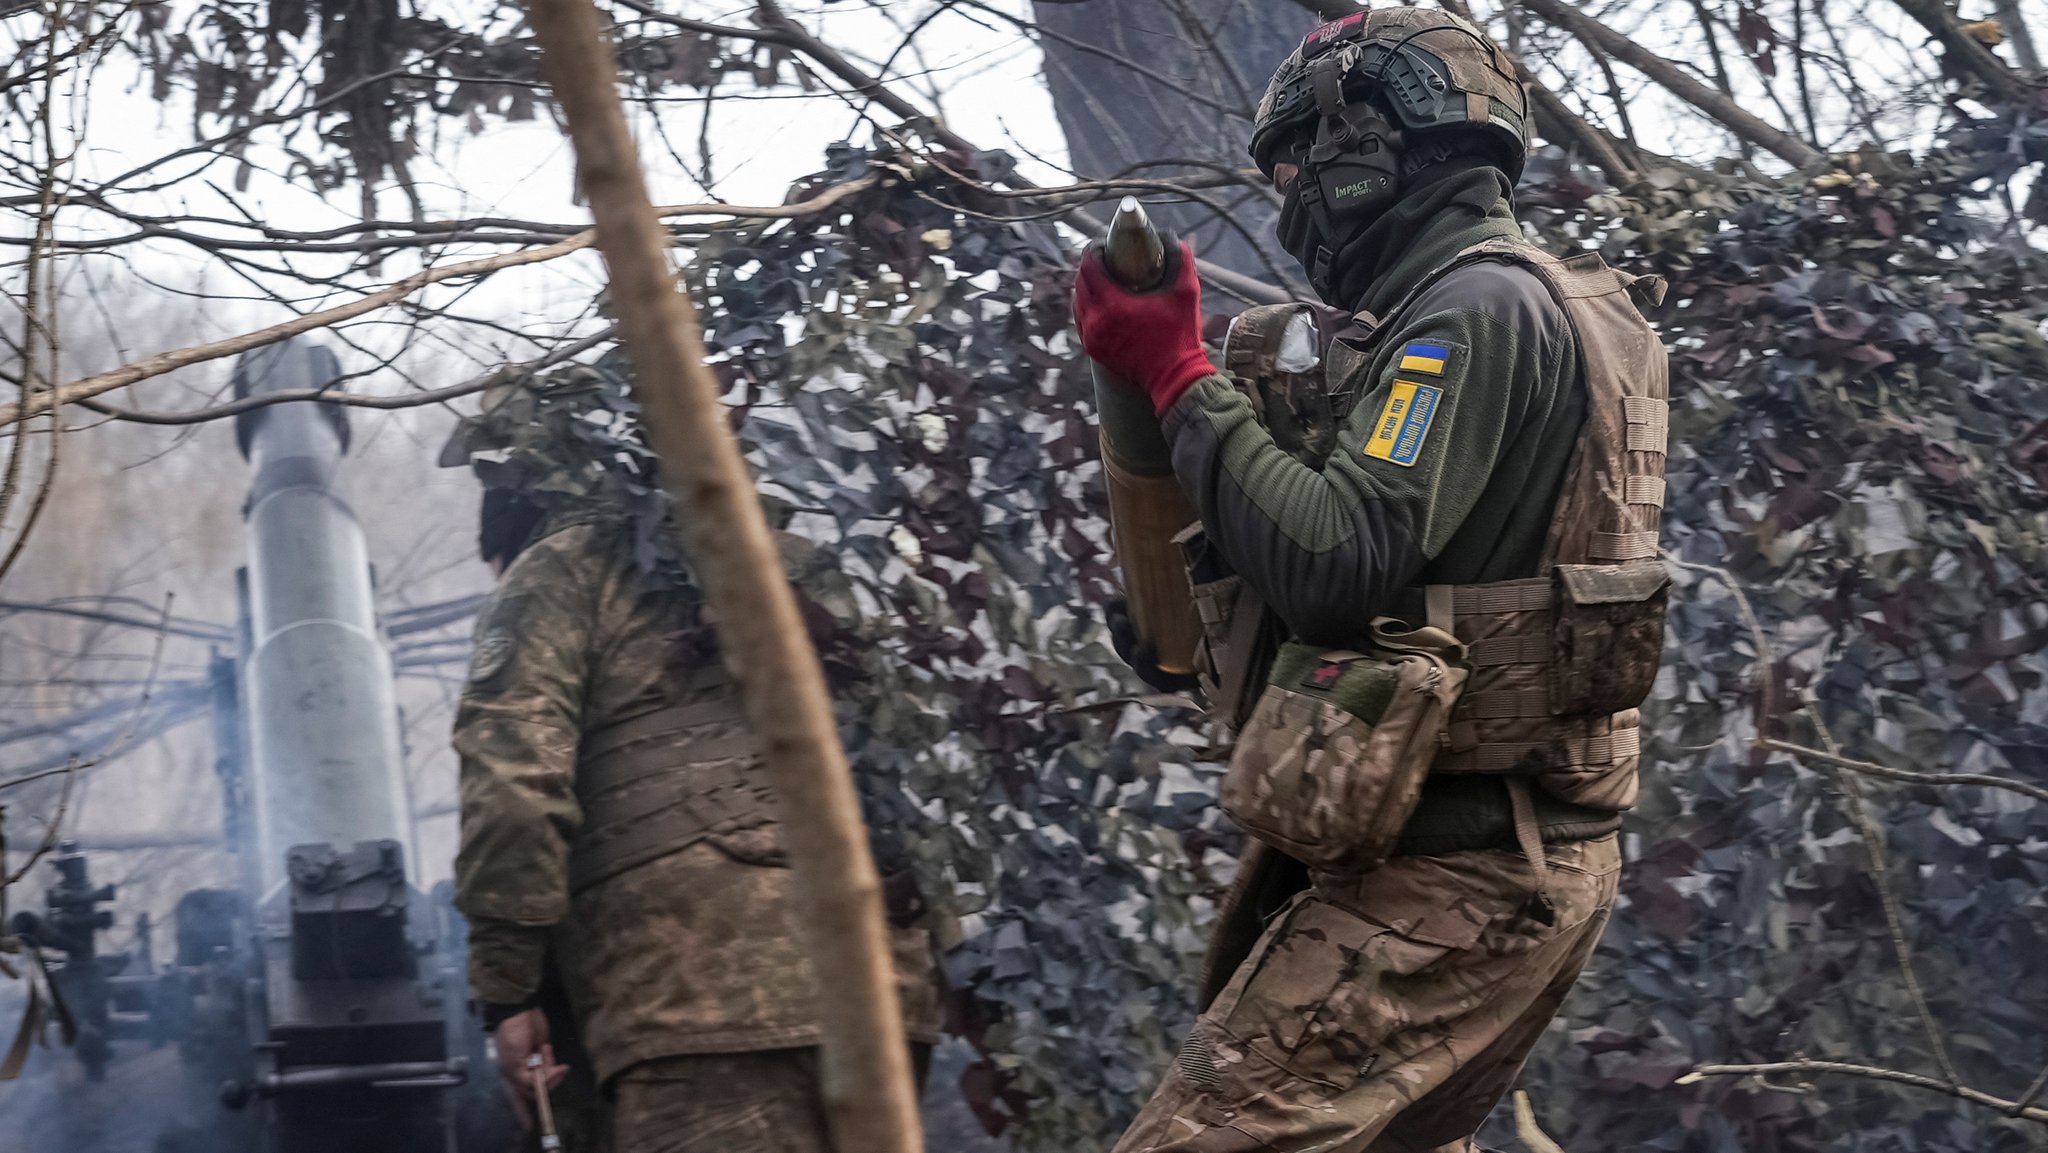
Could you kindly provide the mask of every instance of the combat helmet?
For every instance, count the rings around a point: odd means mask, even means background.
[[[1369,103],[1383,107],[1410,147],[1453,133],[1490,141],[1512,180],[1518,180],[1529,148],[1529,100],[1508,55],[1472,23],[1442,10],[1399,6],[1354,14],[1315,28],[1276,71],[1258,107],[1250,149],[1253,160],[1270,179],[1281,147],[1299,139],[1316,119],[1336,119],[1348,105]]]

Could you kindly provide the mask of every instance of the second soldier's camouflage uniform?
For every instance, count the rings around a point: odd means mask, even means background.
[[[790,873],[758,753],[693,595],[656,588],[634,563],[632,529],[622,521],[588,517],[550,525],[511,563],[477,625],[475,654],[457,718],[455,745],[461,759],[462,838],[456,866],[457,904],[470,921],[471,994],[482,1003],[529,1004],[552,962],[608,1099],[609,1145],[622,1153],[715,1149],[723,1153],[825,1153],[816,1086],[816,978],[790,907]],[[921,929],[893,929],[908,1034],[916,1042],[936,1041],[936,999],[929,943]],[[801,543],[787,537],[789,560],[801,567]]]

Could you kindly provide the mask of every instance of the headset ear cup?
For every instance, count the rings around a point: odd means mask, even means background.
[[[1345,147],[1337,147],[1337,133],[1326,124],[1318,135],[1318,145],[1311,153],[1312,166],[1305,166],[1301,179],[1315,180],[1317,199],[1334,237],[1346,225],[1375,218],[1389,208],[1399,195],[1400,136],[1393,124],[1371,105],[1354,105],[1341,117]]]

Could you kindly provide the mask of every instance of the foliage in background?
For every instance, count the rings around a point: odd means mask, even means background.
[[[1723,575],[1685,568],[1670,623],[1666,672],[1646,713],[1646,792],[1631,822],[1625,901],[1559,1037],[1541,1051],[1527,1079],[1566,1146],[1701,1150],[2016,1150],[2041,1147],[2042,1128],[1922,1091],[1835,1078],[1808,1088],[1730,1081],[1676,1089],[1671,1082],[1696,1064],[1832,1059],[1943,1077],[1941,1046],[1965,1084],[2018,1100],[2048,1063],[2046,809],[2004,790],[1865,784],[1938,1042],[1907,993],[1866,852],[1833,771],[1752,747],[1757,734],[1905,768],[1989,773],[2048,784],[2048,293],[2048,258],[1978,207],[2021,163],[2048,159],[2048,126],[2009,117],[1964,122],[1928,156],[1852,155],[1818,177],[1774,185],[1663,178],[1616,196],[1551,195],[1542,228],[1560,245],[1575,233],[1674,281],[1659,327],[1673,354],[1673,432],[1665,547],[1679,562],[1723,568],[1745,588],[1770,650],[1761,656]]]
[[[744,233],[698,248],[686,272],[706,304],[707,336],[746,416],[740,433],[768,494],[792,508],[791,528],[837,559],[844,593],[811,596],[830,616],[820,653],[839,686],[848,754],[860,770],[871,823],[908,850],[947,956],[952,1024],[988,1055],[962,1086],[987,1125],[1002,1129],[1021,1113],[1028,1148],[1084,1148],[1118,1125],[1192,1022],[1184,984],[1211,890],[1227,878],[1230,859],[1206,773],[1189,751],[1199,740],[1177,714],[1127,699],[1134,687],[1107,648],[1098,610],[1111,589],[1087,391],[1069,338],[1066,258],[1048,226],[991,222],[944,205],[989,208],[941,171],[972,173],[999,158],[950,153],[921,177],[867,196],[835,224]],[[837,154],[829,179],[850,179],[891,158]]]

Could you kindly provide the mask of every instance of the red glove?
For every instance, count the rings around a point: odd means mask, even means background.
[[[1149,393],[1156,412],[1163,415],[1198,378],[1217,372],[1201,342],[1200,290],[1191,247],[1182,242],[1167,247],[1164,283],[1158,288],[1141,293],[1130,292],[1115,281],[1104,265],[1100,245],[1090,245],[1080,264],[1074,287],[1074,315],[1085,352],[1110,374]]]

